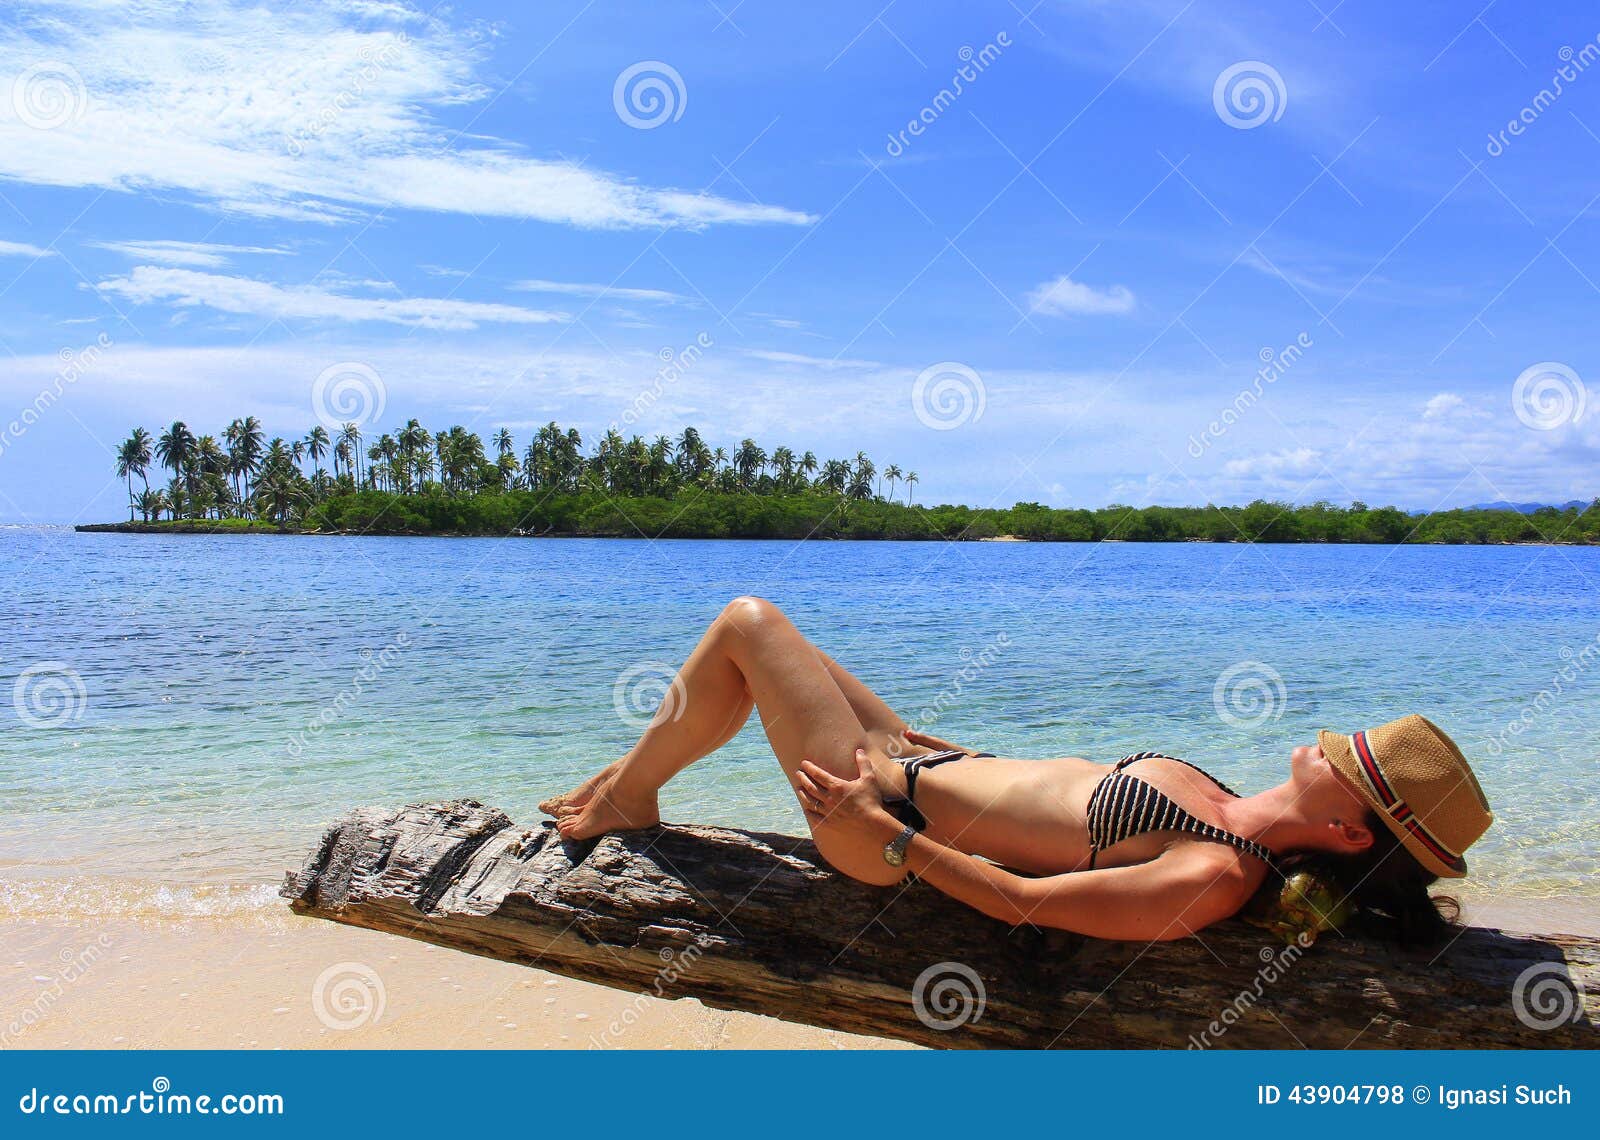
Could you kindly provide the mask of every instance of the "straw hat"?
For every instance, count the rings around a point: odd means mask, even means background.
[[[1441,730],[1423,716],[1412,714],[1386,724],[1348,736],[1322,730],[1318,738],[1323,755],[1373,807],[1421,865],[1443,877],[1457,878],[1466,875],[1465,850],[1485,832],[1494,819],[1486,799],[1459,747]]]

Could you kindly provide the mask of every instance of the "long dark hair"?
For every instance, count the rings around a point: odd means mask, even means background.
[[[1429,889],[1440,877],[1423,866],[1404,846],[1393,830],[1375,813],[1369,812],[1364,824],[1374,836],[1371,846],[1356,854],[1319,861],[1357,909],[1348,933],[1363,934],[1408,946],[1438,945],[1456,931],[1461,907],[1453,897],[1430,894]]]

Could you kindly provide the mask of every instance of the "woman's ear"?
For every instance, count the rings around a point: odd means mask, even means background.
[[[1340,848],[1350,853],[1363,851],[1372,846],[1374,839],[1372,832],[1363,823],[1352,823],[1344,820],[1336,819],[1329,824],[1335,835],[1336,842]]]

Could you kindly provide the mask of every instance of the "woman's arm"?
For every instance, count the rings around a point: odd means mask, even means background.
[[[1232,849],[1186,843],[1145,864],[1033,878],[1018,875],[986,861],[945,846],[919,833],[907,846],[905,866],[940,891],[1000,921],[1062,929],[1098,938],[1153,941],[1183,938],[1236,912],[1249,897],[1249,882]],[[902,832],[903,825],[883,810],[876,779],[864,752],[858,752],[859,780],[844,781],[808,761],[802,763],[798,791],[812,826],[863,829],[885,846]]]
[[[1082,871],[1037,878],[1022,876],[918,834],[907,848],[906,866],[938,890],[1002,922],[1062,929],[1102,939],[1154,941],[1183,938],[1236,912],[1248,897],[1248,884],[1234,854],[1186,845],[1170,850],[1155,860],[1132,866]],[[886,816],[889,825],[876,828],[887,843],[902,831],[898,820]]]

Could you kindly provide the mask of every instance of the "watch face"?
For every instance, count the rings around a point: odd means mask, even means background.
[[[905,858],[905,853],[893,844],[885,847],[884,854],[884,858],[886,863],[891,866],[898,867],[904,864]]]

